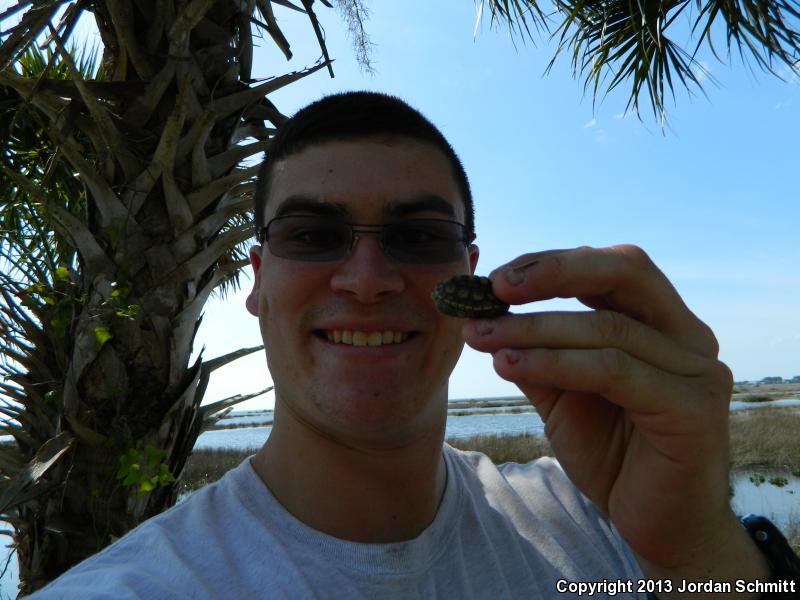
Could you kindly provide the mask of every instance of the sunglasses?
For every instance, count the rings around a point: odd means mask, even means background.
[[[351,251],[360,235],[378,235],[380,247],[386,255],[402,263],[417,264],[438,264],[455,262],[463,258],[465,249],[473,241],[475,236],[468,236],[464,225],[453,221],[437,219],[416,219],[402,220],[380,225],[352,225],[340,219],[325,216],[291,215],[272,219],[266,226],[257,229],[257,239],[262,245],[266,242],[272,255],[297,261],[324,262],[344,259]]]

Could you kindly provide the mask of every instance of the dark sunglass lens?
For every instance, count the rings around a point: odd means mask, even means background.
[[[292,216],[277,218],[270,222],[267,229],[267,238],[270,251],[277,256],[294,260],[311,261],[326,261],[337,260],[345,256],[350,248],[351,240],[351,231],[348,225],[344,222],[318,217]]]
[[[394,223],[386,226],[383,236],[383,244],[387,254],[400,261],[408,263],[428,263],[432,264],[454,262],[463,257],[466,244],[465,234],[463,226],[457,223],[448,221],[432,220],[411,220]]]

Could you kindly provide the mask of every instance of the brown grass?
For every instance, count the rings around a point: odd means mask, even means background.
[[[195,450],[190,457],[178,481],[179,495],[193,491],[218,480],[228,471],[240,464],[245,458],[253,454],[253,450],[236,450],[225,448],[227,449],[213,449]]]
[[[800,411],[790,409],[772,408],[761,408],[757,409],[733,411],[730,421],[731,445],[731,470],[739,470],[752,467],[759,467],[797,471],[800,467]]]
[[[541,457],[554,455],[547,439],[543,437],[529,434],[519,434],[517,435],[479,435],[466,438],[456,438],[446,440],[450,445],[461,450],[469,450],[481,452],[489,457],[494,463],[499,464],[509,462],[526,463]]]

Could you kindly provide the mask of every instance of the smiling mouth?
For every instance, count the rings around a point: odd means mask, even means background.
[[[402,343],[415,334],[409,332],[388,330],[367,332],[358,330],[340,330],[327,330],[316,332],[321,336],[325,338],[331,343],[358,346],[370,346],[374,347],[378,346]]]

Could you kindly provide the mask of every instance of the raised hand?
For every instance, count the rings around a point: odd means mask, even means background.
[[[728,496],[728,415],[732,381],[730,370],[717,358],[718,344],[711,330],[690,311],[669,281],[642,250],[631,245],[599,249],[583,248],[526,254],[490,274],[496,296],[513,305],[558,297],[574,297],[593,310],[582,312],[533,312],[465,323],[464,338],[474,349],[492,353],[497,374],[517,385],[540,413],[554,452],[573,483],[607,515],[643,562],[668,569],[684,566],[723,544],[748,542],[730,508]]]

